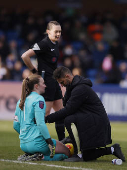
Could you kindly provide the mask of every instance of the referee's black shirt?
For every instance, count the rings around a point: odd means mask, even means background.
[[[48,36],[46,36],[43,40],[39,42],[34,44],[32,47],[33,51],[35,52],[37,56],[38,66],[38,71],[41,76],[42,69],[43,70],[45,70],[45,74],[48,75],[52,75],[54,70],[57,68],[57,63],[59,55],[58,42],[54,43],[50,40]]]

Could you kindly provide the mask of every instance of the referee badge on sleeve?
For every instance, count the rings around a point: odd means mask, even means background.
[[[44,102],[43,101],[39,101],[39,106],[42,110],[44,107]]]

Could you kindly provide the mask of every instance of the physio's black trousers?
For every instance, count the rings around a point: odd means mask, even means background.
[[[82,151],[83,156],[83,160],[86,161],[94,160],[102,156],[106,155],[110,155],[111,153],[111,147],[105,147],[103,148],[98,148],[86,150]],[[64,121],[65,126],[68,132],[74,146],[74,154],[77,154],[77,146],[74,135],[73,134],[71,127],[71,125],[73,122],[76,126],[76,122],[77,120],[75,115],[71,115],[67,117],[66,117]]]
[[[83,160],[86,161],[95,160],[100,157],[106,155],[110,155],[111,153],[111,147],[107,147],[103,148],[97,148],[93,149],[85,150],[81,153],[83,153]]]
[[[55,122],[55,127],[57,134],[59,142],[60,141],[65,138],[65,131],[64,120],[59,121]]]

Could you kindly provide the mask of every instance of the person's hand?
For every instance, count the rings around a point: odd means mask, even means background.
[[[50,158],[53,158],[55,154],[55,145],[53,144],[54,145],[48,144],[50,151]]]
[[[52,140],[50,139],[52,138],[48,138],[47,140],[46,138],[46,141],[49,147],[50,151],[50,158],[53,158],[55,154],[55,145],[54,145]]]
[[[33,74],[37,74],[38,72],[36,68],[32,69],[31,71]]]
[[[45,123],[48,123],[48,119],[46,115],[45,119]]]
[[[55,122],[54,118],[52,117],[54,117],[54,113],[51,114],[46,116],[45,117],[45,123],[51,123]]]
[[[45,123],[53,123],[51,117],[50,119],[50,115],[46,116],[45,117]]]

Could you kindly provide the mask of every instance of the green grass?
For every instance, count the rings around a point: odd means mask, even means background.
[[[0,170],[29,170],[27,169],[34,170],[52,170],[50,169],[57,170],[61,170],[66,169],[62,167],[50,167],[49,165],[61,166],[70,167],[76,167],[80,169],[80,170],[84,168],[84,169],[103,170],[127,170],[127,163],[125,162],[120,166],[111,164],[111,160],[115,158],[113,155],[107,155],[109,156],[104,156],[95,161],[87,162],[76,162],[72,163],[59,161],[53,162],[48,162],[44,161],[38,162],[33,162],[31,163],[36,163],[35,165],[33,164],[22,163],[22,164],[11,162],[6,162],[0,161]],[[13,122],[11,121],[0,121],[0,159],[11,160],[17,160],[17,158],[20,154],[24,154],[23,153],[20,148],[18,135],[13,129]],[[127,158],[127,123],[123,123],[117,122],[116,123],[112,122],[111,124],[112,128],[112,134],[113,144],[115,143],[119,143],[126,158]],[[50,132],[51,136],[51,137],[57,139],[54,124],[51,124],[47,126]],[[67,169],[69,169],[69,168],[65,168]]]

